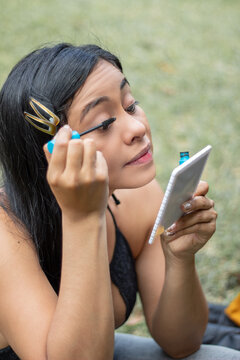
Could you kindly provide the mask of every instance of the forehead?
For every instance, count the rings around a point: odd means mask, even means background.
[[[120,91],[120,85],[122,80],[124,76],[120,70],[110,63],[102,59],[95,67],[88,77],[84,84],[74,97],[72,105],[74,105],[75,101],[84,103],[92,100],[97,97],[111,94],[112,91],[116,90]]]

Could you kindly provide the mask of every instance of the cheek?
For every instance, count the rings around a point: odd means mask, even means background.
[[[145,126],[148,132],[150,132],[150,128],[148,120],[146,115],[143,109],[141,108],[140,108],[138,113],[139,119]]]
[[[101,151],[107,163],[108,169],[109,179],[110,183],[113,179],[119,178],[122,168],[120,155],[117,151],[117,148],[112,142],[106,145],[106,142],[96,141],[96,146],[97,150]]]
[[[113,190],[117,188],[122,188],[126,181],[128,182],[129,180],[128,175],[126,179],[125,180],[126,175],[123,166],[123,159],[121,156],[121,152],[117,151],[117,147],[112,148],[108,147],[104,147],[104,148],[98,150],[102,151],[104,157],[107,163],[108,168],[109,182],[109,186],[111,190]]]
[[[147,121],[146,128],[146,134],[147,136],[150,140],[152,143],[152,136],[150,127]]]
[[[144,125],[146,129],[146,134],[149,139],[150,139],[150,140],[152,144],[152,136],[150,126],[146,116],[144,112],[145,111],[142,111],[141,118],[141,120]]]
[[[109,179],[110,186],[116,183],[116,180],[120,178],[121,176],[122,169],[119,161],[119,157],[116,155],[113,156],[112,154],[109,156],[110,155],[103,152],[103,154],[107,163],[108,167],[108,171]]]

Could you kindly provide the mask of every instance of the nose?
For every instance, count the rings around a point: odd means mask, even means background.
[[[146,133],[146,128],[144,122],[139,119],[129,114],[125,114],[124,119],[122,119],[123,127],[123,134],[124,142],[128,145],[132,144],[134,142],[142,140]]]

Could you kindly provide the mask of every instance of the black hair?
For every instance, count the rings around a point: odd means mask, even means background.
[[[35,245],[39,257],[40,265],[57,293],[59,289],[61,266],[61,246],[62,241],[61,216],[61,210],[46,180],[47,164],[43,150],[43,145],[52,137],[36,129],[24,119],[24,111],[32,113],[29,101],[32,96],[60,117],[60,127],[67,122],[67,113],[68,107],[75,94],[81,87],[98,62],[102,59],[108,61],[122,72],[122,67],[118,58],[109,52],[95,45],[74,46],[70,44],[62,43],[54,46],[37,49],[25,57],[13,68],[0,92],[0,158],[2,169],[2,178],[5,195],[1,197],[0,206],[15,220],[26,229]]]

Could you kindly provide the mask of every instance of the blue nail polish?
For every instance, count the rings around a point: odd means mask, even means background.
[[[55,139],[52,140],[47,143],[47,147],[48,151],[52,154],[55,142]],[[72,135],[71,139],[80,139],[80,136],[78,132],[76,131],[72,131]]]

